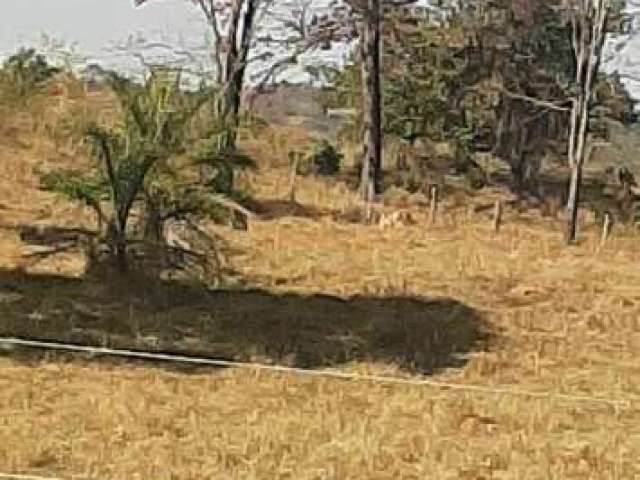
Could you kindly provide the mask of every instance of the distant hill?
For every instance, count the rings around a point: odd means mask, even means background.
[[[640,178],[640,124],[634,124],[627,126],[612,122],[609,126],[609,146],[596,149],[593,154],[590,164],[593,167],[598,167],[605,168],[609,166],[622,166],[627,168]]]
[[[325,113],[320,96],[320,89],[303,84],[295,84],[283,83],[261,91],[250,90],[245,93],[244,104],[269,123],[280,125],[301,127],[307,130],[313,135],[335,141],[339,132],[344,124],[344,121],[328,118]]]

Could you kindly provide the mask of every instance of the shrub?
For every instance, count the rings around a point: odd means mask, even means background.
[[[38,92],[43,85],[56,74],[61,71],[57,68],[49,65],[43,55],[39,54],[33,49],[26,49],[22,48],[15,54],[11,56],[4,62],[2,70],[0,73],[0,83],[4,96],[13,100],[23,100]]]
[[[313,173],[319,175],[333,175],[339,172],[343,161],[343,155],[337,151],[335,147],[325,140],[321,140],[310,145],[303,151],[301,160],[298,164],[298,173],[303,175]]]
[[[241,163],[228,157],[220,139],[226,132],[213,124],[209,131],[217,129],[218,137],[213,135],[204,140],[195,138],[191,123],[205,103],[213,100],[214,91],[204,89],[196,95],[183,93],[180,89],[180,74],[165,68],[157,67],[152,69],[142,86],[113,74],[109,82],[120,103],[121,116],[115,129],[93,124],[86,134],[95,163],[94,170],[88,173],[57,170],[42,176],[43,187],[60,193],[71,199],[84,202],[96,211],[99,221],[101,239],[108,245],[111,254],[123,270],[128,266],[127,246],[135,232],[130,221],[134,211],[142,220],[142,240],[165,241],[163,224],[170,219],[184,219],[190,215],[213,215],[221,206],[241,209],[228,197],[232,192],[232,184],[227,178],[227,184],[217,175],[213,184],[200,185],[189,177],[183,156],[188,151],[195,150],[198,161],[208,162],[226,174]]]

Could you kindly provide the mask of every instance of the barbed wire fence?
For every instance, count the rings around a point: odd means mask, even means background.
[[[561,401],[572,403],[587,403],[598,404],[619,409],[631,408],[635,402],[640,402],[640,398],[628,396],[623,398],[612,398],[544,391],[535,391],[517,388],[446,382],[423,378],[410,378],[352,373],[333,370],[317,370],[260,363],[218,359],[144,351],[119,349],[33,340],[7,337],[0,337],[0,346],[6,350],[18,347],[55,351],[63,351],[88,354],[94,356],[109,356],[122,359],[177,363],[204,366],[257,370],[301,376],[331,378],[340,380],[427,387],[443,390],[458,391],[488,395],[504,395]]]

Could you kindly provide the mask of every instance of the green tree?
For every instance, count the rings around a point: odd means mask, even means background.
[[[82,201],[94,209],[99,220],[100,233],[121,269],[126,270],[128,266],[127,246],[132,235],[131,217],[134,209],[145,217],[144,233],[145,239],[163,240],[163,222],[172,217],[198,213],[213,214],[220,205],[240,209],[230,198],[230,187],[219,177],[225,177],[230,169],[238,165],[246,166],[249,162],[228,157],[225,147],[218,137],[225,135],[224,128],[216,124],[205,129],[195,129],[194,124],[204,105],[216,93],[208,89],[188,94],[180,90],[180,73],[160,67],[151,70],[144,84],[139,85],[116,75],[111,76],[110,84],[119,101],[121,115],[119,124],[114,127],[95,125],[88,129],[87,136],[96,167],[88,173],[73,171],[55,170],[43,176],[44,187],[61,193],[75,200]],[[192,153],[190,163],[206,162],[216,167],[218,172],[209,183],[199,187],[188,175],[188,164],[179,161],[188,150]],[[211,133],[215,130],[218,138]]]

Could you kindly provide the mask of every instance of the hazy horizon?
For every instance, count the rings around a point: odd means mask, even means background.
[[[20,47],[33,47],[44,50],[43,33],[57,41],[63,41],[67,46],[74,45],[81,59],[79,63],[96,62],[109,69],[114,69],[126,74],[137,74],[140,70],[140,64],[130,53],[113,51],[110,47],[116,44],[121,45],[140,37],[181,47],[193,53],[195,58],[187,64],[203,71],[212,68],[206,44],[208,29],[198,8],[186,0],[155,0],[141,7],[134,7],[133,0],[48,0],[16,0],[4,3],[1,10],[4,21],[0,34],[0,58],[10,55]],[[640,77],[640,36],[636,35],[603,66],[606,71],[618,70],[624,74]],[[347,46],[340,46],[329,52],[321,52],[308,56],[311,62],[319,60],[341,63],[347,50]],[[287,77],[293,80],[301,80],[305,78],[302,67],[291,69]],[[640,82],[626,80],[635,98],[640,98]],[[151,58],[169,59],[165,50],[150,51]]]
[[[126,39],[129,35],[144,32],[173,36],[187,33],[204,35],[205,28],[198,10],[186,0],[158,0],[142,7],[134,7],[132,0],[59,0],[22,0],[9,2],[2,7],[3,27],[0,31],[0,50],[13,50],[22,45],[33,45],[38,42],[42,33],[70,42],[77,42],[83,51],[90,56],[98,54],[110,42]]]
[[[23,47],[32,47],[45,52],[50,52],[45,45],[43,34],[55,40],[64,42],[67,47],[73,44],[82,64],[96,62],[109,69],[114,69],[127,74],[137,74],[140,69],[140,64],[129,52],[113,52],[113,45],[123,45],[130,41],[135,45],[136,38],[142,37],[154,42],[158,41],[188,50],[194,57],[185,65],[200,70],[209,70],[212,64],[206,44],[209,35],[208,28],[199,9],[186,0],[156,0],[141,7],[134,7],[132,0],[73,0],[22,0],[3,5],[2,14],[5,21],[0,33],[0,58],[5,57]],[[311,60],[321,58],[339,63],[346,52],[347,46],[338,46],[329,52],[317,52],[306,57]],[[166,50],[157,48],[147,54],[152,58],[166,60],[171,59]],[[287,77],[294,80],[304,80],[302,67],[292,68]]]

